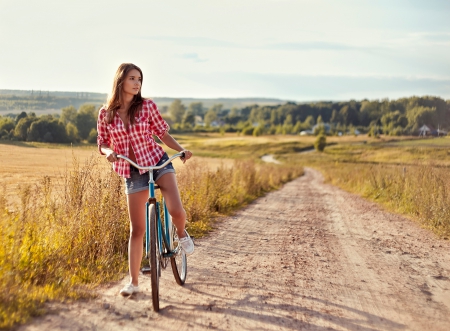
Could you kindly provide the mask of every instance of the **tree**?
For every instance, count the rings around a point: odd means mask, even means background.
[[[96,143],[97,141],[97,130],[93,128],[90,132],[88,137],[87,140],[90,143]]]
[[[184,115],[182,121],[183,127],[191,127],[195,125],[195,117],[194,113],[188,110],[187,110]]]
[[[305,119],[304,124],[305,127],[310,129],[315,125],[315,121],[313,116],[311,115],[310,115]]]
[[[97,118],[96,113],[96,109],[94,105],[87,104],[81,106],[78,111],[75,118],[75,124],[77,128],[80,139],[87,139],[91,130],[96,128]]]
[[[270,123],[271,125],[275,125],[279,124],[278,112],[274,109],[271,111],[270,118]]]
[[[217,114],[214,110],[210,109],[210,111],[209,109],[205,115],[204,120],[206,126],[209,127],[213,121],[217,119]]]
[[[285,119],[283,124],[283,128],[282,133],[285,134],[289,134],[293,133],[293,127],[294,129],[293,123],[293,119],[291,114],[288,114]]]
[[[228,115],[224,119],[226,123],[231,125],[235,125],[240,121],[241,121],[243,117],[241,116],[237,107],[232,107]]]
[[[15,128],[15,123],[11,118],[7,117],[0,117],[0,131],[4,130],[7,132],[9,132]]]
[[[181,123],[186,110],[185,106],[182,104],[180,99],[175,99],[171,104],[169,107],[169,113],[174,123]]]
[[[263,133],[264,135],[264,128],[263,126],[259,126],[255,128],[254,128],[253,132],[253,136],[257,137],[262,135]]]
[[[408,129],[412,132],[417,131],[423,124],[430,125],[436,125],[436,109],[428,107],[419,106],[411,109],[407,112],[408,125]]]
[[[314,143],[314,148],[318,151],[323,152],[326,146],[326,136],[324,135],[318,135]]]
[[[252,126],[248,126],[244,128],[243,127],[242,134],[247,135],[253,135],[253,132],[255,128]]]
[[[405,128],[406,128],[408,124],[408,120],[399,110],[395,110],[397,111],[387,113],[382,116],[380,121],[383,126],[383,132],[385,133],[389,133],[389,134],[394,131],[395,131],[394,135],[398,135],[402,131],[398,129],[398,127]]]
[[[285,120],[284,123],[285,126],[292,126],[293,124],[293,119],[291,114],[290,114],[288,115],[287,116]]]
[[[68,138],[70,142],[74,143],[79,141],[78,131],[75,125],[70,122],[66,124],[66,131]]]
[[[54,119],[49,116],[42,116],[37,120],[32,123],[28,131],[27,141],[48,142],[52,142],[65,143],[69,141],[65,128],[63,123],[58,121],[57,119]]]
[[[302,130],[302,126],[303,128],[301,121],[297,121],[297,122],[293,128],[292,131],[292,133],[297,134],[301,132]]]
[[[330,121],[331,123],[335,123],[336,124],[340,122],[339,113],[338,114],[337,110],[333,110],[332,113],[332,117],[331,115]]]
[[[215,104],[208,109],[212,111],[213,111],[218,115],[222,112],[223,106],[223,104]],[[236,112],[236,109],[235,110]]]
[[[27,117],[21,119],[17,124],[14,130],[14,134],[19,140],[26,141],[28,135],[28,131],[31,125],[34,121],[38,121],[36,117],[27,116]]]
[[[15,121],[16,125],[22,118],[28,117],[27,116],[26,112],[22,112],[16,117]]]
[[[381,113],[380,106],[378,101],[368,101],[366,100],[361,102],[360,115],[360,124],[364,126],[369,126],[371,122],[380,118],[381,117]]]
[[[195,116],[199,116],[203,117],[204,115],[204,111],[202,102],[192,102],[188,107],[188,111],[193,112],[191,113]]]
[[[77,114],[77,112],[76,108],[72,106],[67,106],[69,107],[62,108],[61,113],[61,120],[65,125],[69,123],[75,123]]]
[[[347,105],[346,105],[342,107],[339,113],[339,114],[343,121],[345,125],[351,125],[349,124],[357,125],[358,123],[358,113],[356,109]]]

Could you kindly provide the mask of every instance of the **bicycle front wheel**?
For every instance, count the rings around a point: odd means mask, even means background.
[[[155,312],[159,312],[159,278],[160,272],[159,253],[159,249],[157,239],[158,238],[157,233],[156,210],[154,204],[149,204],[148,209],[148,217],[150,237],[150,255],[149,259],[151,270],[151,278],[152,298],[153,308]]]
[[[171,265],[174,277],[176,281],[179,285],[183,285],[185,283],[187,274],[187,258],[185,252],[179,246],[178,238],[176,235],[175,227],[173,225],[171,236],[171,250],[178,250],[177,254],[171,257]]]

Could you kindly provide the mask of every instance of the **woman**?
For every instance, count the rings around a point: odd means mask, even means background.
[[[178,152],[184,151],[183,163],[192,156],[191,152],[185,149],[168,133],[169,127],[160,114],[154,102],[150,100],[142,98],[141,91],[143,76],[141,69],[132,63],[124,63],[119,66],[115,76],[112,93],[106,105],[100,109],[97,124],[98,137],[97,141],[100,153],[106,156],[107,160],[113,163],[113,168],[120,176],[124,176],[130,223],[129,256],[129,263],[130,283],[119,292],[125,296],[139,292],[138,278],[143,251],[143,238],[145,231],[145,210],[144,206],[148,197],[148,184],[149,178],[148,171],[137,169],[122,159],[117,159],[117,153],[128,157],[139,165],[148,166],[164,163],[168,158],[162,147],[155,142],[152,135],[156,135],[164,144]],[[194,247],[192,240],[185,229],[186,213],[182,205],[172,164],[166,167],[154,172],[154,179],[164,197],[169,212],[176,227],[181,246],[188,255],[193,253]]]

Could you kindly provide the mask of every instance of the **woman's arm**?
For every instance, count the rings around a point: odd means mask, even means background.
[[[185,156],[186,157],[182,158],[183,163],[187,160],[192,157],[192,152],[183,148],[167,131],[162,138],[160,138],[163,143],[170,148],[177,151],[178,152],[182,152],[182,150],[185,154]]]

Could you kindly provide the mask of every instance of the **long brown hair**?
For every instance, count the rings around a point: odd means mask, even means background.
[[[128,74],[131,70],[135,69],[139,71],[141,76],[141,87],[143,80],[143,74],[141,69],[137,66],[131,63],[122,63],[117,70],[115,76],[113,84],[112,92],[105,106],[107,113],[106,120],[109,125],[115,116],[119,108],[123,105],[122,94],[122,85]],[[139,90],[138,94],[135,95],[127,111],[128,119],[129,117],[130,124],[134,124],[135,116],[140,109],[142,105],[144,99],[141,95],[141,90]]]

